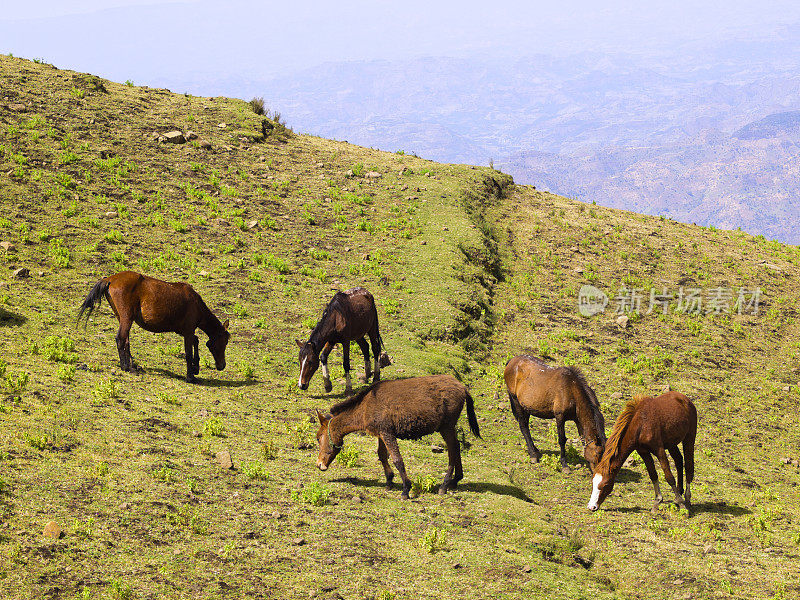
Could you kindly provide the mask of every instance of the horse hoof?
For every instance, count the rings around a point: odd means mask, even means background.
[[[570,468],[566,466],[563,466],[561,470],[562,474],[571,474],[571,472],[572,472]]]
[[[328,393],[332,391],[332,384],[330,383],[326,383],[324,387],[326,393]]]
[[[410,500],[408,492],[403,492],[401,495],[401,500]]]
[[[530,461],[532,464],[536,464],[540,462],[540,456],[535,456],[535,455],[530,457]]]

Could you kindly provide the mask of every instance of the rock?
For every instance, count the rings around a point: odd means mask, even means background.
[[[212,146],[208,141],[204,140],[198,140],[198,145],[201,149],[208,150],[212,149]]]
[[[708,544],[704,546],[703,550],[703,554],[705,555],[712,554],[716,554],[717,552],[713,544]]]
[[[208,277],[209,275],[208,271],[202,270],[198,273],[198,276],[203,277]]]
[[[795,466],[800,466],[800,461],[796,460],[798,459],[793,459],[791,462],[792,465]]]
[[[616,322],[618,326],[623,329],[627,328],[629,320],[629,317],[626,315],[621,315],[617,317]]]
[[[168,143],[180,144],[185,143],[186,139],[181,131],[171,131],[163,134],[164,141]]]
[[[16,250],[16,248],[13,243],[6,241],[2,242],[0,242],[0,247],[1,247],[8,252],[12,252]]]
[[[618,400],[622,398],[623,396],[624,395],[620,392],[613,392],[615,393],[611,394],[610,398],[614,400]]]
[[[781,459],[781,462],[784,464],[791,464],[791,460],[789,457],[785,457]]]
[[[228,450],[222,450],[216,453],[216,459],[220,466],[224,469],[233,469],[233,464],[231,455]]]
[[[29,269],[23,267],[13,271],[13,277],[16,279],[22,279],[26,278],[30,276],[30,272]]]
[[[355,495],[351,498],[351,501],[355,504],[361,504],[362,502],[361,496]]]
[[[187,141],[192,140],[194,140],[198,138],[198,134],[193,131],[187,131],[184,135],[184,136]]]
[[[62,531],[61,527],[57,523],[53,521],[49,521],[45,526],[43,531],[43,535],[48,538],[57,539],[61,537]]]
[[[257,220],[252,220],[247,223],[247,227],[250,231],[251,230],[257,227],[259,223],[258,222]]]
[[[219,218],[217,221],[220,226],[229,226],[230,224],[230,222],[224,219]]]
[[[458,569],[462,568],[462,564],[458,562],[454,563],[452,565],[453,570],[454,569]]]
[[[306,544],[306,540],[302,537],[298,537],[300,538],[295,538],[291,541],[293,545],[301,546]]]
[[[529,566],[531,565],[526,565],[522,567],[522,571],[525,573],[530,573],[532,570],[533,569]]]
[[[436,444],[432,444],[431,447],[431,451],[434,453],[440,453],[444,452],[444,447],[440,445]]]
[[[790,392],[792,388],[790,387],[792,386],[787,385],[782,388],[784,392]],[[0,245],[2,245],[1,243]]]
[[[376,171],[369,171],[364,174],[364,178],[371,179],[377,179],[382,177],[382,174]]]
[[[119,507],[121,510],[128,510],[131,506],[131,504],[127,502],[124,502],[120,504]]]
[[[107,212],[103,215],[107,218],[116,218],[118,217],[118,213],[115,211],[110,211],[108,212]]]
[[[581,267],[576,267],[574,270],[574,272],[578,274],[582,274],[584,271],[585,270]]]
[[[662,393],[666,393],[670,391],[672,391],[671,385],[670,384],[666,384],[662,389]]]
[[[217,125],[218,128],[223,129],[227,128],[227,124],[223,122],[222,122]]]

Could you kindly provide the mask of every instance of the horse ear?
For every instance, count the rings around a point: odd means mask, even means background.
[[[295,342],[300,349],[302,349],[304,345],[303,344],[303,343],[296,339],[295,338]]]
[[[319,421],[321,425],[324,425],[326,421],[326,420],[323,416],[318,409],[316,409],[316,413]]]
[[[226,319],[226,320],[223,324],[224,329],[226,329],[227,330],[229,326],[229,319]]]

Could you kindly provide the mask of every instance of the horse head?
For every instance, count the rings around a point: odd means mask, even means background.
[[[587,443],[584,448],[584,458],[588,461],[591,471],[594,472],[599,463],[604,451],[604,444],[597,440],[594,440]]]
[[[594,472],[594,476],[592,481],[593,489],[587,508],[592,511],[596,511],[613,489],[615,481],[615,474],[611,472],[610,460],[601,461]]]
[[[320,470],[325,471],[342,448],[341,439],[338,445],[331,440],[330,422],[332,417],[324,417],[317,409],[317,414],[320,425],[316,435],[319,446],[319,452],[317,462],[317,466]]]
[[[225,352],[230,336],[229,332],[228,332],[229,320],[225,320],[220,331],[217,335],[210,337],[206,344],[213,357],[214,357],[216,369],[220,371],[224,369],[226,365]]]
[[[319,352],[311,341],[304,344],[298,340],[294,340],[300,349],[298,359],[301,367],[300,374],[298,381],[298,385],[301,390],[307,390],[310,380],[318,368],[320,363],[319,358]]]

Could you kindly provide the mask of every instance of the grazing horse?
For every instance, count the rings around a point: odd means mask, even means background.
[[[85,311],[87,321],[92,312],[101,305],[103,297],[107,300],[119,322],[119,327],[116,338],[121,370],[133,371],[133,362],[130,350],[129,333],[134,322],[147,331],[158,333],[173,332],[183,335],[187,368],[186,381],[192,383],[199,370],[199,340],[194,331],[199,328],[209,336],[207,346],[213,355],[217,370],[225,369],[225,350],[229,339],[228,320],[223,324],[208,308],[200,296],[189,284],[167,282],[130,271],[124,271],[111,276],[103,278],[94,285],[83,302],[78,317],[79,322]]]
[[[350,341],[356,341],[360,348],[364,357],[366,382],[373,373],[370,366],[369,349],[365,336],[369,336],[374,359],[374,373],[373,382],[380,381],[380,367],[389,365],[390,361],[386,353],[381,353],[382,341],[378,327],[378,315],[373,296],[363,288],[355,288],[346,292],[337,292],[326,306],[319,321],[305,344],[295,339],[299,349],[299,361],[301,368],[298,385],[301,390],[306,390],[313,375],[321,364],[325,391],[329,393],[332,389],[327,362],[328,356],[337,342],[342,345],[344,370],[346,377],[346,393],[352,390],[350,375]]]
[[[595,511],[612,490],[617,475],[627,457],[635,450],[642,457],[654,487],[655,499],[652,511],[656,513],[662,498],[656,470],[651,453],[657,457],[664,472],[665,478],[672,488],[678,505],[690,510],[691,504],[690,485],[694,476],[694,449],[697,427],[697,415],[696,408],[688,397],[676,392],[669,392],[657,397],[641,397],[628,402],[616,422],[602,458],[594,474],[592,494],[587,508]],[[667,451],[673,456],[678,475],[677,487],[668,462]],[[684,497],[683,474],[684,461],[677,446],[682,442],[685,456],[686,488]]]
[[[604,419],[594,392],[578,369],[574,367],[551,367],[539,359],[528,356],[516,356],[507,363],[504,375],[513,414],[517,420],[532,461],[539,462],[541,454],[532,441],[529,426],[530,415],[544,419],[555,418],[560,449],[560,462],[563,469],[567,469],[565,421],[570,420],[574,422],[585,445],[584,455],[593,471],[602,456],[606,440]]]
[[[385,472],[387,489],[391,488],[394,474],[386,459],[391,458],[403,482],[402,499],[408,499],[411,486],[396,439],[416,439],[437,431],[441,434],[447,446],[449,467],[439,490],[440,495],[456,485],[463,477],[459,440],[456,434],[456,423],[466,401],[469,426],[474,435],[480,439],[479,426],[475,415],[473,400],[466,387],[450,375],[434,375],[379,382],[331,408],[331,415],[324,416],[317,411],[320,426],[316,434],[319,445],[317,465],[320,470],[326,470],[342,447],[344,435],[362,430],[378,438],[378,456]]]

